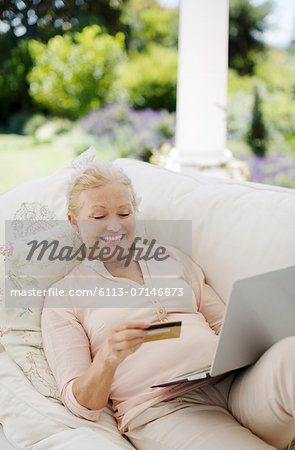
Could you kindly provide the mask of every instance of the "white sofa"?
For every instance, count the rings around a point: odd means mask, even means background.
[[[145,220],[191,220],[193,229],[193,257],[204,270],[207,280],[226,303],[234,280],[252,275],[295,264],[295,190],[253,183],[213,178],[203,175],[185,176],[142,162],[129,159],[118,159],[115,163],[124,169],[132,180],[136,191],[142,199],[139,218]],[[54,381],[43,367],[46,362],[42,356],[34,354],[35,372],[29,371],[27,358],[31,348],[40,349],[39,317],[35,317],[33,326],[29,324],[30,317],[20,314],[13,318],[5,316],[5,308],[1,308],[0,319],[1,341],[6,351],[0,352],[0,418],[4,431],[0,429],[0,448],[4,450],[11,448],[42,450],[49,449],[57,450],[83,448],[89,450],[96,448],[113,449],[134,447],[117,432],[110,405],[106,407],[100,424],[92,423],[74,416],[68,412],[54,394]],[[95,151],[90,149],[64,168],[52,175],[23,185],[0,196],[0,206],[5,219],[21,219],[26,218],[45,219],[49,217],[66,219],[65,189],[69,178],[95,158]],[[4,223],[2,219],[0,226],[0,238],[3,242]]]

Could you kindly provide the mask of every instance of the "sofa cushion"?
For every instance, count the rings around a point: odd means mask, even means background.
[[[47,450],[52,449],[57,450],[72,449],[77,450],[81,448],[90,449],[105,449],[114,450],[134,448],[127,439],[120,435],[109,403],[102,412],[99,422],[91,422],[73,415],[63,406],[57,402],[46,398],[37,392],[14,361],[9,356],[6,352],[1,352],[0,357],[0,396],[1,400],[0,421],[3,425],[4,432],[8,439],[16,448],[23,449],[33,448],[37,450]]]

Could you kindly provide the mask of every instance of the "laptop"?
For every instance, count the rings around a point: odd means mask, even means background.
[[[211,366],[195,372],[191,372],[180,377],[158,384],[153,385],[150,387],[161,387],[188,382],[218,376],[252,364],[269,348],[282,338],[295,335],[295,265],[238,280],[234,282],[226,308],[224,318],[219,336],[219,340]]]

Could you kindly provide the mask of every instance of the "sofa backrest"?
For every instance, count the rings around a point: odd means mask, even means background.
[[[203,175],[189,176],[171,172],[163,168],[131,159],[116,159],[115,164],[123,169],[133,182],[135,190],[142,199],[139,218],[143,220],[191,220],[193,232],[192,253],[193,258],[203,269],[207,280],[226,303],[228,299],[232,285],[235,280],[295,264],[295,190],[276,186],[216,178]]]

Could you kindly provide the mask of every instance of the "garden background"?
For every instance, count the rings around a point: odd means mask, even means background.
[[[164,7],[155,0],[0,0],[0,162],[1,166],[0,193],[20,183],[50,173],[92,145],[96,147],[99,159],[112,160],[118,157],[130,157],[157,163],[161,154],[166,152],[174,145],[177,71],[178,24],[179,8]],[[253,3],[249,0],[230,0],[229,29],[229,61],[227,118],[228,134],[228,147],[236,157],[248,161],[251,181],[262,182],[295,188],[295,38],[285,49],[269,46],[261,39],[268,26],[267,19],[273,8],[273,2]]]

